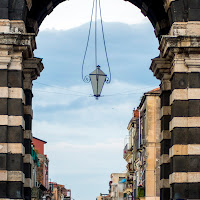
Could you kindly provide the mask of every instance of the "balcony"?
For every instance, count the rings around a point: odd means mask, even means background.
[[[130,174],[133,174],[135,170],[132,163],[128,163],[126,166],[127,170]]]
[[[129,147],[129,144],[127,143],[124,148],[123,153],[123,158],[126,159],[131,155],[132,155],[132,147]]]

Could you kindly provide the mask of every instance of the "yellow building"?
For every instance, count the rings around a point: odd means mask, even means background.
[[[111,180],[109,184],[109,192],[111,200],[123,200],[124,195],[123,194],[124,187],[125,183],[123,181],[126,177],[126,173],[112,173],[111,176]]]
[[[134,121],[134,115],[133,117],[130,121],[128,125],[128,128],[129,134],[125,139],[125,146],[123,152],[123,157],[126,161],[127,163],[126,167],[127,171],[126,174],[126,178],[125,187],[123,191],[124,195],[124,200],[130,200],[132,199],[133,191],[133,176],[134,172],[133,165],[134,162],[133,157],[133,138],[135,134]]]
[[[101,195],[97,197],[96,200],[111,200],[111,198],[109,194],[99,194]]]
[[[160,154],[160,96],[160,88],[158,88],[144,94],[140,103],[138,109],[133,112],[133,116],[128,125],[129,136],[128,141],[124,149],[124,159],[127,161],[126,186],[124,190],[124,199],[129,200],[132,194],[134,199],[156,200],[160,199],[160,192],[159,188],[160,174],[159,164]]]

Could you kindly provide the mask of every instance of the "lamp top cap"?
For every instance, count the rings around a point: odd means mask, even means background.
[[[100,68],[100,66],[98,65],[95,67]]]

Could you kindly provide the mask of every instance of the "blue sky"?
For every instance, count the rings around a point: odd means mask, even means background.
[[[92,89],[90,84],[85,84],[81,78],[81,68],[87,37],[89,25],[87,16],[81,23],[71,20],[69,26],[65,24],[57,26],[54,22],[50,23],[51,19],[47,18],[42,26],[37,39],[37,49],[34,56],[43,58],[43,62],[45,68],[41,75],[34,83],[33,91],[34,89],[33,107],[34,111],[33,130],[33,135],[46,141],[45,151],[50,160],[50,180],[63,184],[67,187],[72,189],[72,197],[76,200],[95,200],[100,193],[108,193],[108,186],[111,173],[125,171],[126,165],[123,156],[124,139],[128,133],[127,128],[128,123],[132,116],[132,110],[138,106],[142,94],[158,86],[159,82],[153,75],[149,68],[152,58],[158,56],[158,42],[154,35],[153,29],[150,23],[138,11],[135,7],[131,5],[132,11],[128,12],[125,8],[120,9],[121,1],[125,6],[125,1],[115,0],[120,2],[112,12],[117,13],[121,10],[128,15],[123,18],[120,22],[118,14],[110,21],[105,19],[104,25],[106,41],[112,76],[112,80],[111,84],[105,84],[102,93],[102,97],[98,101],[91,97]],[[95,69],[93,54],[94,55],[93,37],[91,39],[85,66],[85,74],[88,74]],[[81,0],[75,0],[74,6],[67,2],[57,9],[51,14],[55,22],[59,17],[60,9],[70,7],[71,16],[78,14],[72,12],[76,5]],[[102,47],[102,40],[98,39],[99,62],[104,72],[108,73],[104,53]],[[138,23],[128,20],[136,9],[135,17]],[[109,16],[111,10],[105,7],[109,11]]]

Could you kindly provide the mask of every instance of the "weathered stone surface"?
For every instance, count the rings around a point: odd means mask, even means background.
[[[29,154],[25,154],[24,159],[23,157],[23,162],[26,163],[34,164],[33,163],[33,159],[31,155]]]
[[[9,181],[11,182],[7,182],[7,198],[14,199],[23,199],[24,195],[23,194],[23,182],[19,181]]]
[[[22,99],[8,99],[8,115],[17,116],[23,116],[24,112],[22,101]]]
[[[7,181],[7,170],[0,170],[0,182],[3,181]]]
[[[25,177],[23,172],[21,171],[7,171],[7,179],[8,181],[12,181],[16,182],[16,181],[24,183],[25,181]]]
[[[171,159],[171,168],[172,172],[198,172],[200,167],[200,154],[198,155],[186,155],[173,156]],[[195,152],[188,152],[188,154],[190,153],[194,153]],[[197,152],[195,153],[199,153],[200,152]]]
[[[23,104],[25,101],[25,96],[24,92],[22,88],[9,88],[8,91],[8,97],[11,98],[22,99]]]
[[[169,181],[169,179],[161,179],[160,182],[160,188],[170,188]]]
[[[27,179],[31,179],[32,175],[32,165],[29,163],[24,163],[24,170],[25,178]],[[28,187],[28,185],[24,186],[27,187]]]
[[[33,113],[32,106],[31,105],[28,105],[24,106],[24,114],[32,116],[30,117],[33,118]]]
[[[173,145],[170,149],[170,153],[169,156],[172,157],[178,155],[182,156],[187,155],[185,156],[190,155],[197,155],[199,156],[200,154],[200,144],[190,144],[186,145],[180,144],[181,145],[175,144],[177,145]],[[197,161],[199,161],[199,157],[197,157],[196,156]]]
[[[22,88],[22,71],[16,70],[9,70],[8,73],[8,86],[11,87],[18,88]]]
[[[165,106],[169,106],[170,104],[170,97],[171,91],[170,90],[168,91],[163,91],[160,97],[161,99],[161,107]]]
[[[30,188],[31,190],[33,183],[32,185],[32,181],[31,178],[25,178],[24,188],[25,187],[26,188]]]
[[[189,183],[191,184],[183,183],[176,183],[171,185],[172,189],[172,198],[175,199],[179,198],[180,199],[200,199],[200,183]]]
[[[162,106],[161,109],[160,113],[160,117],[162,117],[164,115],[171,115],[171,106]]]
[[[8,102],[6,98],[0,98],[0,115],[8,115]]]
[[[10,143],[23,143],[24,137],[23,131],[24,132],[22,127],[20,126],[8,126],[7,129],[8,129],[7,136],[7,142]]]
[[[23,116],[8,116],[8,125],[11,126],[22,126],[24,130],[25,126],[25,122]]]
[[[2,183],[0,180],[0,189],[1,187],[0,194],[0,198],[6,198],[7,196],[7,191],[6,193],[7,189],[7,183],[2,181]]]
[[[169,115],[165,115],[161,117],[161,131],[165,130],[169,130],[169,123],[171,119],[171,116]]]
[[[0,87],[7,87],[7,70],[0,70]]]
[[[165,200],[169,200],[170,198],[170,188],[161,188],[160,193],[160,199]],[[168,180],[168,179],[167,178],[167,180]]]
[[[160,157],[160,165],[164,163],[170,163],[170,161],[169,154],[162,154]]]
[[[164,154],[169,154],[170,142],[170,138],[169,140],[165,139],[166,140],[161,141],[161,155]]]
[[[32,140],[32,134],[31,130],[25,130],[24,133],[24,139],[28,139]]]
[[[160,142],[165,139],[171,139],[171,132],[168,130],[163,130],[161,133]]]
[[[7,154],[5,154],[1,153],[0,156],[0,161],[1,159],[0,166],[0,170],[6,170],[7,164],[6,165],[7,161]]]
[[[169,180],[170,184],[175,183],[193,183],[197,182],[196,183],[200,182],[200,172],[175,172],[169,175],[171,176],[169,176],[170,178]]]
[[[31,154],[31,140],[29,139],[24,139],[25,155],[26,154]]]
[[[22,171],[23,169],[23,159],[22,154],[7,154],[7,170],[10,171]]]
[[[24,115],[25,125],[25,130],[32,130],[32,116],[28,114],[26,114]]]
[[[25,105],[32,105],[32,99],[33,95],[31,90],[30,89],[26,89],[24,90],[25,96]],[[32,86],[31,87],[32,89]]]
[[[168,179],[169,178],[170,170],[170,163],[164,163],[160,165],[160,171],[161,169],[160,174],[160,179]]]

